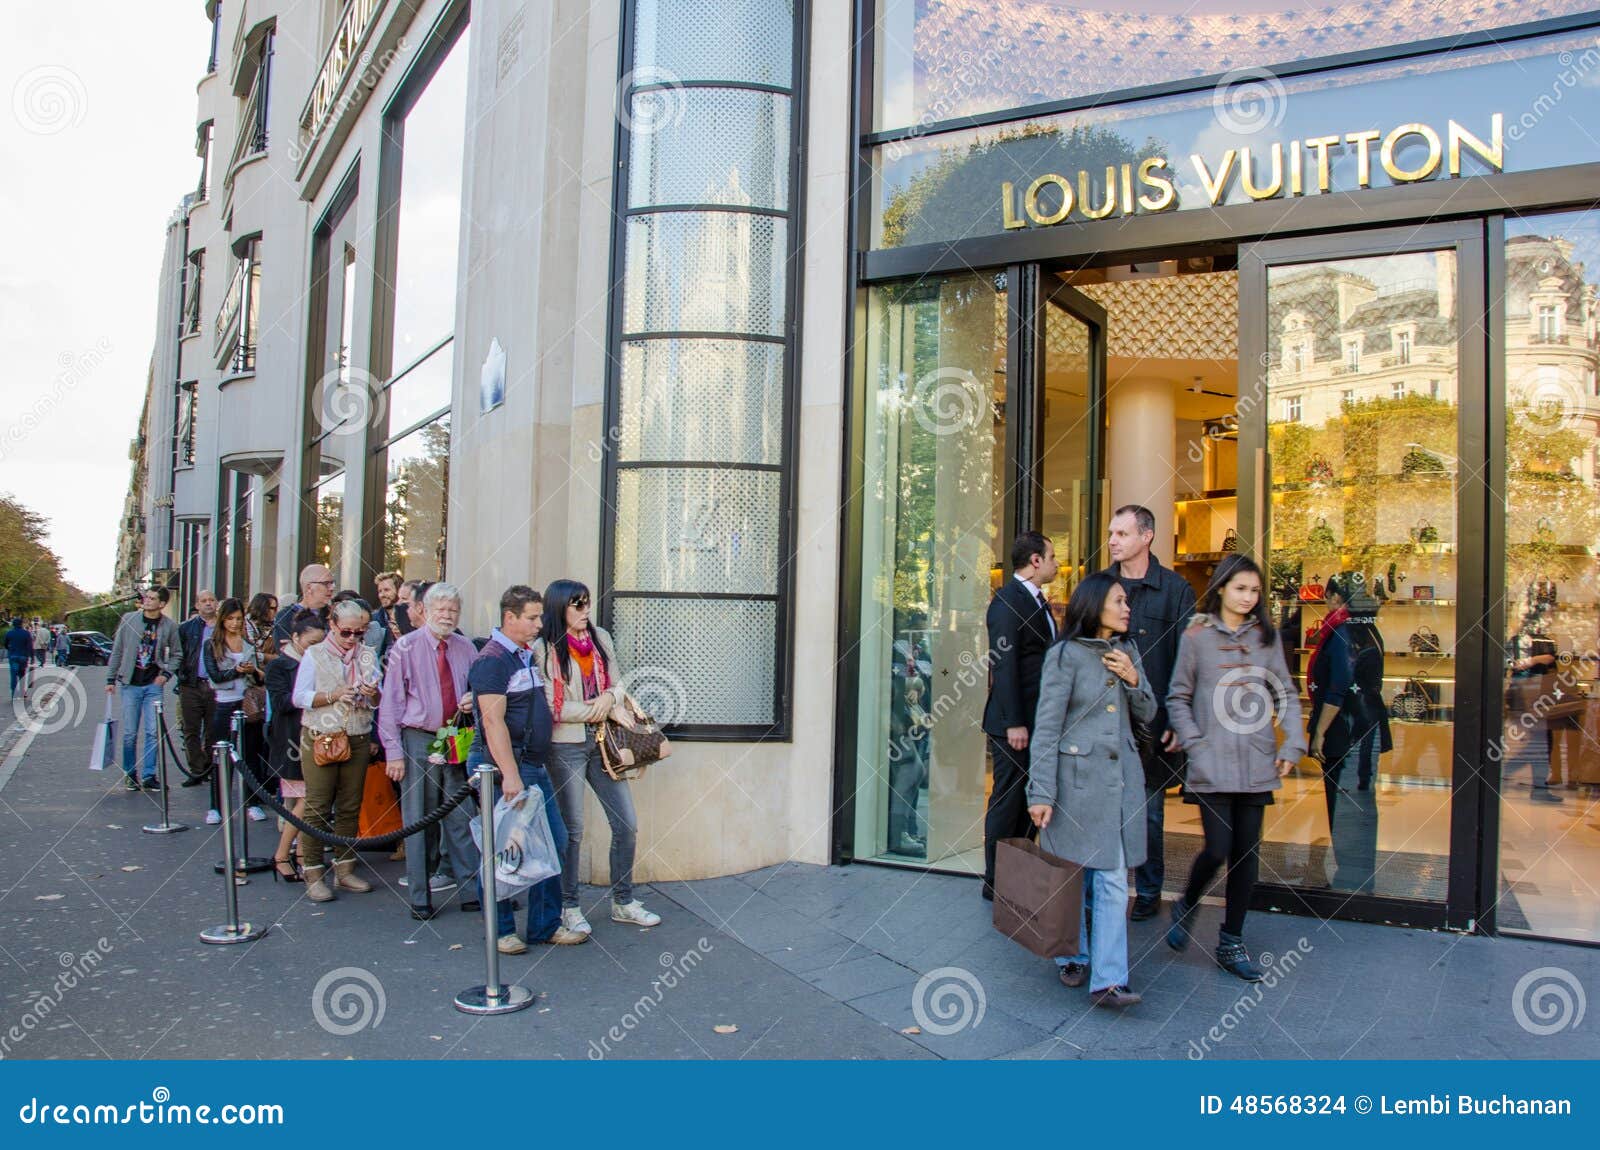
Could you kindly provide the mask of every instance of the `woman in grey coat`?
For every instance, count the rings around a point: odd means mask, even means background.
[[[1243,922],[1257,878],[1259,849],[1265,806],[1306,751],[1298,695],[1264,601],[1261,571],[1251,559],[1237,553],[1222,560],[1194,618],[1181,640],[1167,702],[1172,727],[1188,755],[1185,801],[1199,805],[1205,844],[1194,862],[1184,894],[1174,905],[1167,943],[1179,951],[1187,945],[1191,920],[1199,899],[1220,868],[1227,864],[1226,907],[1215,958],[1220,966],[1246,981],[1260,981],[1265,972],[1252,961],[1242,939]],[[1280,749],[1273,719],[1286,736]]]
[[[1059,640],[1045,655],[1033,735],[1027,793],[1030,817],[1039,830],[1043,850],[1085,868],[1085,905],[1093,900],[1094,932],[1087,942],[1092,952],[1056,958],[1064,986],[1082,986],[1092,973],[1091,995],[1096,1005],[1127,1006],[1142,1000],[1128,985],[1127,915],[1127,869],[1143,862],[1146,855],[1143,772],[1131,721],[1151,722],[1158,709],[1142,671],[1136,647],[1125,639],[1130,616],[1126,592],[1115,577],[1100,571],[1085,577],[1072,594]]]

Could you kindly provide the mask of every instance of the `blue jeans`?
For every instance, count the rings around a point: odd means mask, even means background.
[[[1159,899],[1162,893],[1164,878],[1164,813],[1166,793],[1164,789],[1153,789],[1147,786],[1145,792],[1145,803],[1147,850],[1147,861],[1134,869],[1136,894],[1143,898]]]
[[[28,666],[28,660],[25,656],[20,658],[14,657],[9,657],[10,681],[10,688],[12,697],[16,695],[19,683],[24,679]]]
[[[1087,964],[1091,971],[1090,991],[1097,991],[1128,984],[1129,973],[1127,931],[1127,868],[1120,864],[1110,870],[1085,870],[1084,920],[1080,927],[1080,947],[1087,946],[1088,950],[1073,956],[1064,956],[1054,959],[1059,967],[1071,962]],[[1091,896],[1093,903],[1094,929],[1090,934],[1087,920]]]
[[[143,726],[144,744],[140,765],[143,780],[148,781],[155,777],[156,770],[158,730],[156,704],[163,694],[163,686],[152,683],[144,686],[123,685],[119,688],[122,713],[122,753],[124,774],[131,778],[135,776],[135,751],[139,728]]]
[[[531,943],[549,940],[561,922],[561,876],[557,874],[537,884],[524,893],[529,901],[523,940]],[[543,796],[544,808],[554,839],[558,857],[564,857],[567,843],[567,835],[550,777],[545,767],[537,763],[519,762],[519,774],[525,788],[537,788]],[[514,900],[505,899],[496,901],[497,933],[502,936],[516,933]],[[459,877],[462,899],[467,902],[480,897],[481,856],[474,851],[473,864],[476,876],[469,882],[465,876]],[[470,777],[486,759],[476,744],[469,756],[467,768]],[[494,791],[497,802],[501,794],[500,777],[496,772]]]

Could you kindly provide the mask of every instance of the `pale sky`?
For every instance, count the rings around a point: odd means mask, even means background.
[[[50,542],[63,561],[66,577],[91,592],[111,588],[118,522],[132,473],[127,447],[135,434],[154,340],[157,283],[167,218],[198,180],[199,162],[194,153],[196,86],[204,71],[211,36],[202,0],[2,0],[6,30],[0,40],[0,264],[0,488],[50,519]]]

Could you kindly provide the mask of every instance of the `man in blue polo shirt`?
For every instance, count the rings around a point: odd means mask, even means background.
[[[467,764],[469,775],[488,759],[498,768],[496,791],[511,798],[529,786],[541,792],[559,858],[564,854],[567,835],[545,764],[553,728],[552,715],[538,671],[533,667],[529,645],[540,631],[542,602],[538,592],[523,584],[508,588],[500,600],[501,622],[468,670],[468,684],[477,709],[480,739],[474,742]],[[574,945],[587,941],[589,935],[562,927],[560,875],[555,875],[527,890],[528,906],[525,932],[518,937],[511,899],[497,901],[498,949],[503,954],[526,953],[528,942]]]

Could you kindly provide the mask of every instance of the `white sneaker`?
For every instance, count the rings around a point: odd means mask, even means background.
[[[261,807],[253,805],[247,808],[247,815],[251,822],[261,822],[266,820],[267,816]]]
[[[207,811],[204,821],[206,825],[219,825],[221,822],[220,812],[214,808]]]
[[[639,900],[635,899],[625,904],[612,903],[611,916],[613,921],[645,927],[657,926],[662,920],[660,916],[646,909]]]
[[[515,955],[526,953],[528,948],[526,943],[520,936],[513,934],[499,936],[497,943],[497,949],[500,954]]]
[[[591,938],[589,934],[571,930],[564,925],[558,927],[549,939],[544,940],[547,944],[560,946],[584,944]]]
[[[562,909],[561,916],[561,924],[563,928],[581,934],[588,935],[592,933],[592,927],[585,917],[581,909],[576,907]]]
[[[458,885],[455,881],[445,876],[436,874],[430,877],[428,885],[430,892],[438,892],[453,889]],[[403,888],[409,885],[408,877],[402,876],[397,881],[397,885]]]

